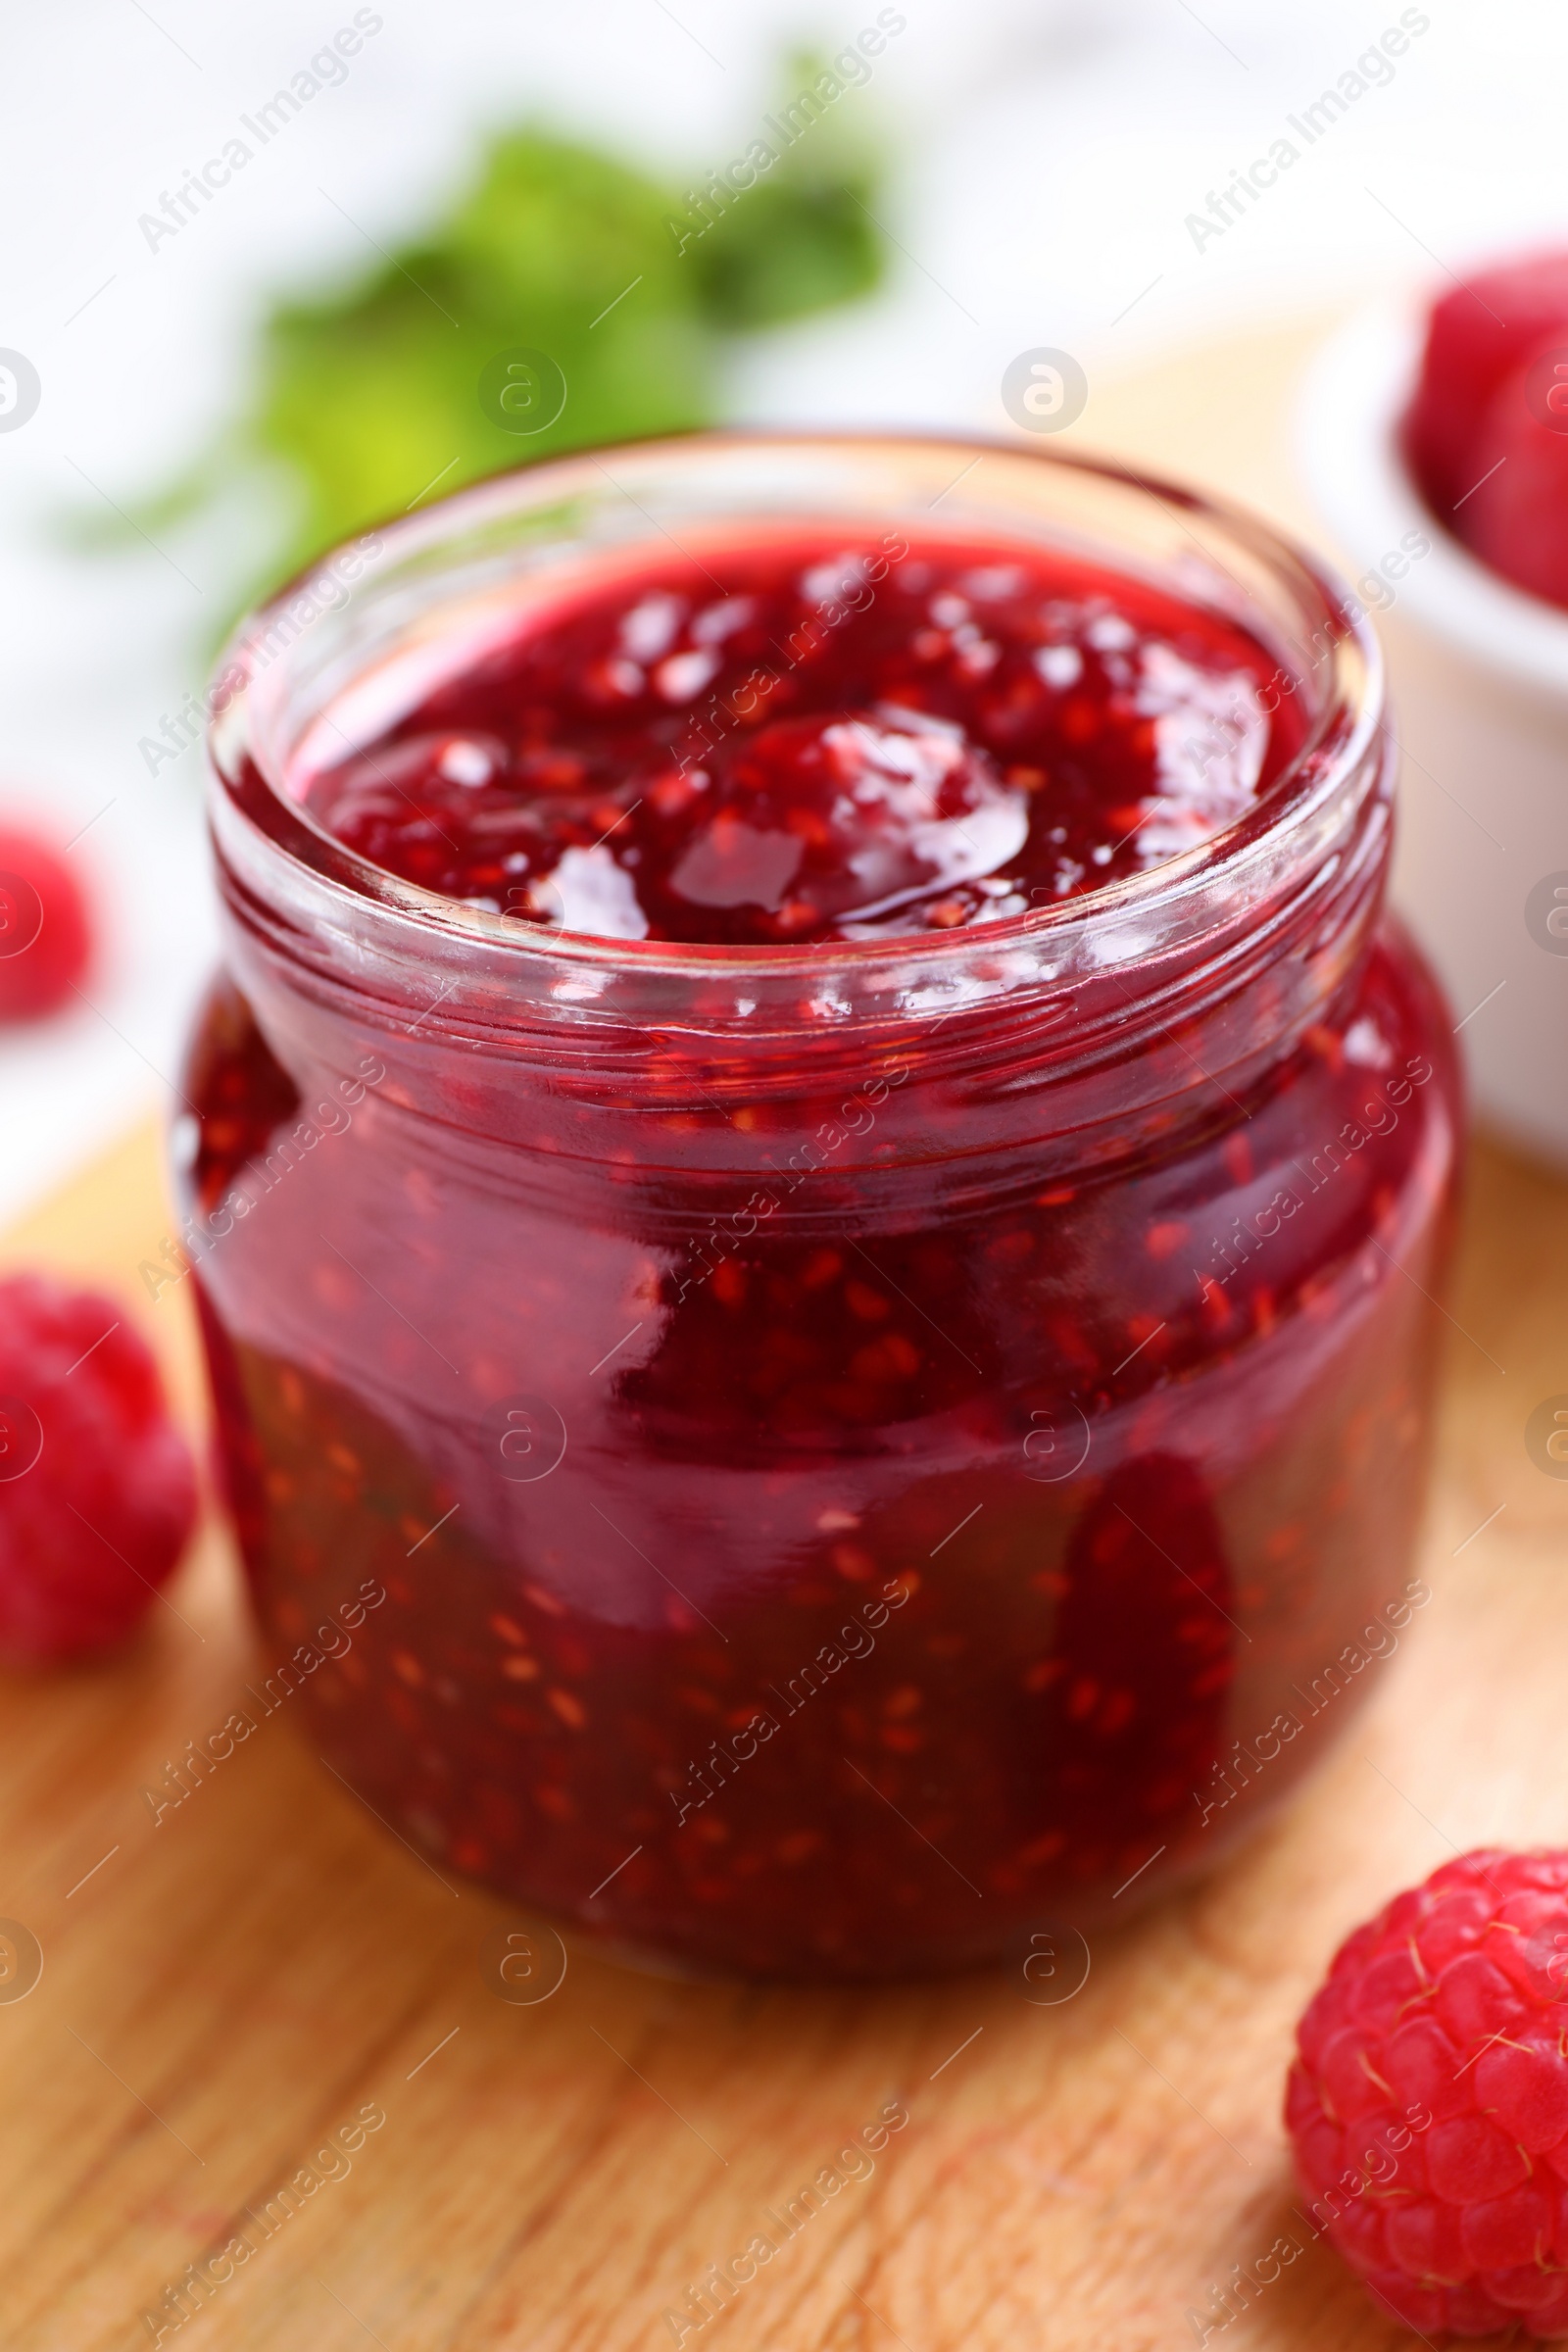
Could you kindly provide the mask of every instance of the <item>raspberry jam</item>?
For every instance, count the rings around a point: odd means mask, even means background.
[[[475,489],[397,529],[347,608],[301,585],[242,630],[219,688],[213,814],[230,955],[193,1044],[177,1145],[228,1491],[263,1629],[328,1761],[416,1848],[635,1956],[760,1976],[849,1978],[968,1965],[1051,1922],[1112,1919],[1201,1866],[1289,1790],[1373,1683],[1348,1665],[1360,1629],[1407,1587],[1458,1126],[1448,1019],[1407,943],[1381,923],[1391,786],[1375,652],[1317,574],[1248,518],[1072,461],[944,443],[710,439],[565,461]],[[315,1641],[341,1603],[369,1599],[351,1640]]]
[[[327,830],[385,870],[474,906],[603,937],[752,945],[852,939],[1006,919],[1135,873],[1209,839],[1251,808],[1299,748],[1296,705],[1262,695],[1276,663],[1247,630],[1153,588],[1055,558],[998,562],[996,549],[920,543],[891,532],[869,543],[714,550],[702,564],[669,563],[609,584],[482,656],[375,742],[295,789]]]

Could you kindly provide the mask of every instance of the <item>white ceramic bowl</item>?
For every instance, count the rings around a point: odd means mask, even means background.
[[[1423,335],[1423,311],[1387,305],[1352,318],[1318,355],[1305,385],[1298,417],[1298,447],[1311,495],[1376,622],[1389,654],[1396,729],[1404,753],[1393,896],[1444,978],[1453,1004],[1477,1113],[1515,1141],[1568,1167],[1568,613],[1508,585],[1448,537],[1424,506],[1404,466],[1395,432],[1414,380]]]

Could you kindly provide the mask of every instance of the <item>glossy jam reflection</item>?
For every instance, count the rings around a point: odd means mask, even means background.
[[[338,839],[400,877],[521,921],[616,938],[763,945],[864,938],[1003,920],[1119,880],[1213,838],[1269,791],[1301,740],[1296,702],[1273,687],[1278,663],[1246,628],[1159,590],[1066,560],[887,536],[861,544],[836,539],[722,551],[608,580],[486,649],[352,758],[297,771],[291,789]]]

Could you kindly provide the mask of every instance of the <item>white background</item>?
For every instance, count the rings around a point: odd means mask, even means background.
[[[389,243],[463,183],[484,131],[524,118],[601,137],[682,178],[738,152],[772,100],[779,53],[803,37],[832,53],[876,17],[874,0],[811,7],[767,0],[379,1],[384,23],[337,88],[324,91],[179,235],[150,252],[136,221],[351,19],[353,1],[74,0],[11,16],[0,41],[0,344],[27,354],[44,383],[37,416],[0,440],[0,816],[41,813],[82,865],[107,936],[93,1005],[0,1041],[0,1220],[13,1213],[152,1104],[167,1099],[192,999],[215,954],[195,750],[151,780],[135,746],[203,675],[203,648],[253,560],[239,523],[105,556],[71,541],[74,517],[144,495],[180,468],[242,396],[252,330],[267,293],[338,278],[376,258],[364,233]],[[1391,283],[1436,282],[1497,244],[1568,233],[1561,129],[1568,24],[1559,0],[1434,0],[1391,86],[1370,91],[1242,221],[1199,251],[1183,222],[1400,16],[1393,0],[905,0],[907,26],[845,105],[876,117],[895,160],[883,217],[904,252],[875,303],[754,342],[737,366],[730,406],[751,419],[932,423],[1006,430],[998,381],[1020,348],[1065,345],[1097,380],[1237,318],[1290,315]]]

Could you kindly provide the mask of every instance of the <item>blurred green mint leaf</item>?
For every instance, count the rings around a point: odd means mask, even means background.
[[[750,186],[702,203],[603,151],[528,127],[502,134],[486,148],[471,185],[446,216],[330,293],[276,302],[263,321],[251,408],[183,480],[139,513],[167,517],[210,503],[234,476],[265,470],[276,486],[281,540],[271,576],[283,576],[366,525],[488,473],[588,445],[704,426],[717,416],[726,338],[807,315],[870,291],[884,270],[884,241],[872,219],[878,170],[859,96],[819,59],[791,59],[763,140],[773,159]],[[545,354],[565,380],[564,404],[542,430],[523,436],[480,403],[479,378],[496,356],[521,347]]]

